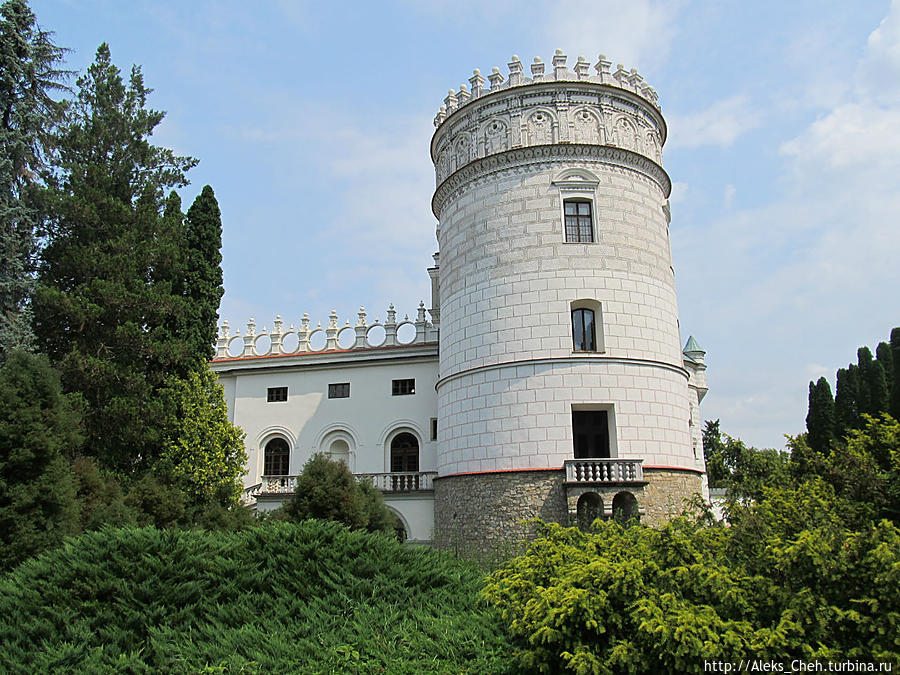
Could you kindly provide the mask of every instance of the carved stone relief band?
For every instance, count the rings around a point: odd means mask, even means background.
[[[453,173],[437,187],[432,202],[432,212],[440,220],[443,207],[450,196],[458,189],[471,182],[503,170],[536,167],[549,161],[556,162],[568,160],[591,160],[618,168],[633,170],[643,174],[657,183],[662,190],[665,198],[669,197],[671,190],[671,181],[668,175],[660,165],[646,157],[635,152],[617,147],[582,144],[553,144],[509,150],[471,161],[462,168]]]

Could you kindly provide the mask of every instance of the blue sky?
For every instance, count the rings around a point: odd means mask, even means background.
[[[55,32],[57,44],[70,48],[69,68],[84,69],[101,41],[109,42],[114,60],[123,70],[141,64],[154,107],[168,112],[155,141],[201,160],[183,194],[186,208],[204,184],[213,185],[223,211],[225,294],[220,314],[235,328],[252,316],[269,328],[276,313],[294,324],[304,312],[324,324],[331,309],[352,320],[360,305],[383,319],[389,302],[410,316],[431,291],[425,270],[436,247],[430,201],[435,179],[428,152],[434,115],[448,89],[468,80],[473,68],[505,67],[514,53],[527,63],[563,48],[571,66],[580,53],[594,62],[600,52],[639,71],[657,90],[670,129],[663,162],[674,183],[671,232],[683,340],[692,333],[706,350],[710,390],[703,407],[704,419],[721,419],[723,430],[759,447],[783,447],[784,435],[803,431],[808,382],[848,364],[861,344],[876,345],[900,319],[900,1],[660,2],[641,0],[523,2],[314,2],[31,0],[40,25]]]

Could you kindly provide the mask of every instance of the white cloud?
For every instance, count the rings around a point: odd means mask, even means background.
[[[736,193],[736,187],[732,184],[727,184],[725,187],[723,197],[723,201],[726,208],[730,208],[732,204],[734,197]]]
[[[736,95],[715,102],[701,111],[682,115],[674,114],[668,115],[669,135],[666,148],[693,148],[707,145],[722,146],[731,146],[738,137],[760,124],[761,118],[760,112],[752,107],[745,95]]]
[[[685,182],[673,181],[669,202],[672,205],[676,205],[684,202],[688,195],[690,190],[689,184]]]
[[[654,2],[650,0],[560,0],[549,7],[541,8],[541,21],[545,22],[542,31],[551,44],[562,48],[573,56],[584,55],[594,63],[598,54],[594,51],[601,50],[612,60],[625,63],[629,67],[655,68],[659,66],[668,55],[675,32],[676,19],[681,2]]]

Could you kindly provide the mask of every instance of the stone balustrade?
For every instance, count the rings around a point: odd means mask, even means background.
[[[565,460],[566,483],[630,483],[643,481],[642,459],[625,459],[613,458],[607,459],[592,458],[586,459]]]
[[[297,329],[292,324],[285,330],[281,315],[277,315],[270,332],[264,327],[259,332],[253,317],[247,324],[247,330],[242,336],[239,330],[232,332],[227,320],[219,327],[214,360],[264,356],[271,356],[405,346],[438,342],[438,330],[437,310],[430,310],[434,321],[427,321],[425,304],[421,301],[414,321],[407,316],[398,321],[393,304],[388,308],[386,321],[381,322],[377,317],[375,323],[368,323],[365,309],[361,307],[354,326],[348,320],[341,327],[336,311],[332,309],[327,326],[323,328],[320,321],[316,327],[311,327],[308,314],[304,314]],[[401,334],[404,326],[410,326],[405,337]]]
[[[354,474],[359,481],[365,481],[381,491],[387,493],[410,492],[433,490],[433,480],[438,472],[389,472],[385,473],[368,473]],[[284,494],[291,494],[296,490],[297,475],[285,476],[263,476],[261,482],[245,489],[244,494],[245,501],[251,501],[261,495]]]

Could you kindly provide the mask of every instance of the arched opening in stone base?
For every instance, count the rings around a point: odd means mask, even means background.
[[[636,522],[640,519],[637,500],[632,493],[625,491],[616,494],[613,499],[612,504],[612,518],[623,525],[632,522]]]
[[[596,492],[586,492],[579,497],[576,507],[576,520],[578,528],[583,531],[587,531],[592,529],[594,521],[603,516],[603,506],[602,499]]]

